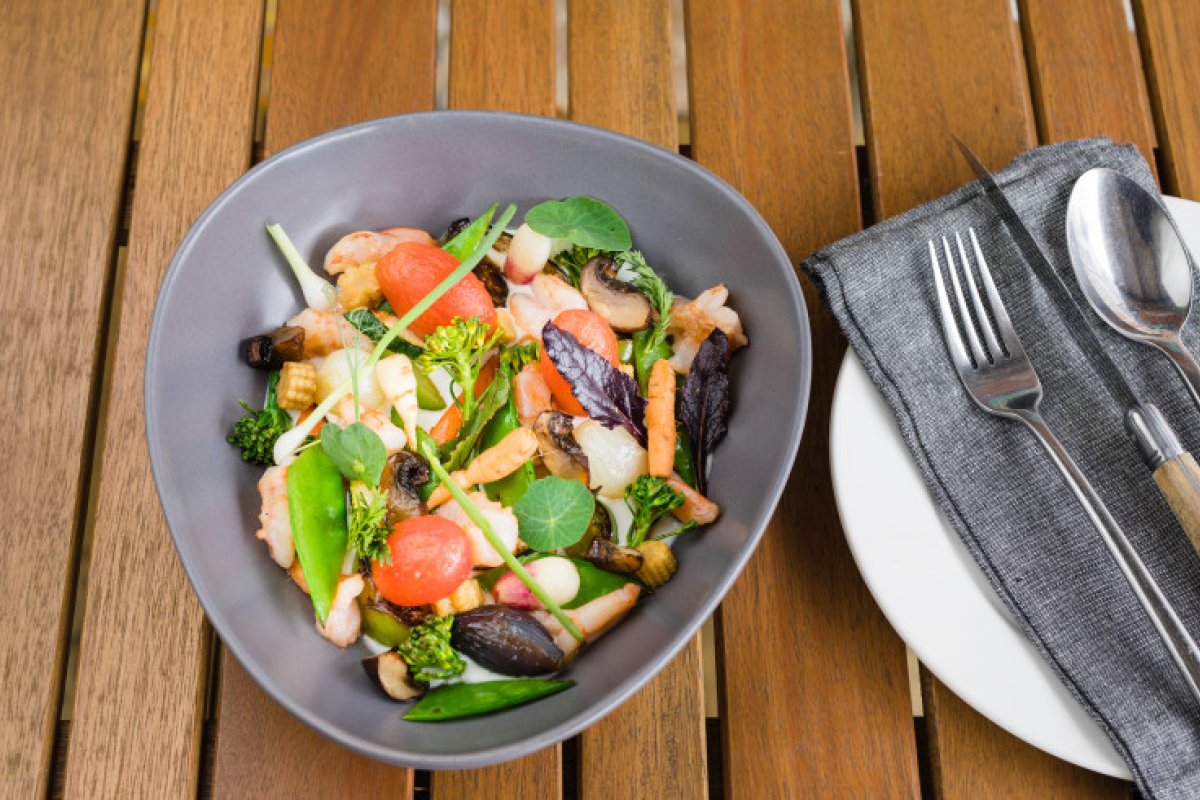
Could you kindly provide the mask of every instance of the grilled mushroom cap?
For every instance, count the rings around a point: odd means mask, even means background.
[[[629,333],[646,328],[652,322],[652,307],[645,295],[616,278],[617,268],[614,260],[605,256],[598,256],[591,259],[584,265],[580,275],[580,290],[587,301],[590,309],[604,318],[618,332]]]
[[[538,446],[547,470],[554,476],[566,479],[579,480],[586,484],[589,484],[588,458],[573,436],[573,424],[569,416],[560,412],[544,411],[534,421],[533,429],[538,441]]]
[[[397,701],[407,701],[419,698],[427,691],[428,686],[412,680],[406,663],[397,651],[389,651],[362,660],[362,664],[367,674],[378,687],[390,698]]]
[[[429,467],[426,461],[418,455],[402,449],[387,458],[381,477],[381,485],[386,492],[387,521],[389,525],[394,525],[407,519],[424,514],[427,510],[420,497],[420,487],[429,480]]]

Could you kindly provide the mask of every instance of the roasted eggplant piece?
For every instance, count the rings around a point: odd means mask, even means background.
[[[630,574],[635,573],[643,566],[643,555],[635,549],[622,546],[606,538],[598,537],[592,539],[584,558],[596,566],[609,572],[621,574]]]
[[[388,457],[381,476],[381,485],[386,492],[387,523],[393,526],[407,519],[425,514],[427,509],[421,499],[421,487],[429,480],[430,474],[428,463],[420,456],[412,452],[401,450]]]
[[[555,672],[565,665],[565,656],[544,626],[529,613],[509,606],[493,605],[480,607],[460,614],[454,618],[451,636],[452,647],[492,671],[509,676],[534,676]]]
[[[362,664],[365,671],[375,684],[391,699],[403,702],[417,699],[425,694],[428,689],[426,684],[419,683],[412,679],[407,664],[397,651],[388,651],[377,655],[363,659]]]
[[[617,278],[617,267],[613,259],[606,256],[598,256],[589,260],[581,270],[579,287],[591,310],[604,318],[614,330],[623,333],[631,333],[645,328],[651,324],[653,309],[645,295]]]
[[[543,458],[543,462],[549,472],[557,477],[582,481],[585,485],[589,483],[588,459],[574,437],[571,417],[561,412],[544,411],[534,421],[533,430],[537,438],[539,450]]]
[[[265,334],[252,337],[245,341],[245,359],[247,364],[253,368],[270,371],[280,370],[285,362],[302,360],[304,351],[305,329],[299,326],[283,326]]]

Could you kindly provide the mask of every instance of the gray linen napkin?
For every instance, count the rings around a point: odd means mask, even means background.
[[[938,321],[926,240],[974,227],[1016,328],[1044,386],[1043,413],[1131,539],[1189,630],[1200,639],[1200,562],[1123,431],[1122,414],[1064,328],[1065,320],[1020,254],[977,184],[972,184],[836,243],[806,260],[802,266],[820,286],[826,302],[895,415],[904,438],[936,500],[1014,617],[1080,703],[1101,725],[1129,765],[1143,794],[1155,798],[1200,798],[1200,710],[1140,605],[1041,446],[1023,426],[983,413],[965,393],[947,355]],[[1091,166],[1117,169],[1154,191],[1152,176],[1136,149],[1097,139],[1042,147],[1021,155],[996,177],[1043,249],[1082,303],[1070,266],[1064,231],[1065,210],[1074,181]],[[1200,414],[1165,358],[1112,332],[1089,310],[1086,319],[1141,397],[1159,405],[1190,451],[1200,452]],[[1184,338],[1194,351],[1200,338],[1200,313],[1193,313]]]

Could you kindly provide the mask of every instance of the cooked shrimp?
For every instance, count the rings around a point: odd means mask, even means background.
[[[372,343],[368,338],[359,332],[337,311],[320,311],[307,307],[288,321],[287,325],[301,326],[305,330],[303,355],[305,359],[326,355],[341,348],[370,349]]]
[[[531,426],[540,413],[553,409],[551,392],[546,382],[540,365],[535,363],[526,365],[514,378],[514,397],[518,417],[522,425]]]
[[[433,244],[433,239],[424,230],[405,228],[391,228],[381,231],[356,231],[343,237],[327,252],[324,263],[325,271],[331,275],[336,275],[351,267],[376,263],[394,247],[403,242],[418,242],[426,244]]]
[[[365,586],[362,576],[356,573],[339,579],[332,606],[327,615],[324,626],[317,622],[317,628],[321,635],[339,647],[344,648],[355,642],[359,636],[361,627],[361,615],[356,598],[363,590]]]
[[[568,618],[577,626],[584,637],[584,641],[590,641],[615,623],[635,606],[641,590],[637,583],[628,583],[621,588],[588,602],[578,608],[564,611]],[[532,612],[552,636],[555,643],[568,659],[572,659],[582,643],[572,636],[553,615],[546,611],[539,610]]]
[[[681,479],[676,472],[666,479],[670,487],[684,496],[684,503],[672,511],[673,515],[682,522],[694,521],[700,524],[708,524],[714,521],[720,514],[720,507],[714,502],[698,492]]]
[[[290,516],[287,493],[287,468],[276,466],[267,469],[257,484],[262,498],[262,508],[259,516],[260,528],[254,536],[267,544],[271,558],[282,568],[290,569],[296,556],[290,521]]]
[[[541,341],[541,332],[545,325],[563,311],[574,309],[588,310],[587,301],[580,292],[555,275],[540,273],[531,282],[532,294],[517,294],[510,297],[509,309],[518,328],[518,338]]]
[[[668,331],[673,337],[674,356],[670,360],[676,372],[687,373],[698,349],[714,328],[719,328],[728,336],[730,352],[747,344],[748,340],[744,334],[738,313],[725,305],[730,292],[722,283],[701,293],[696,299],[689,301],[676,298],[672,309]]]
[[[415,450],[417,446],[417,422],[419,407],[416,393],[417,385],[416,378],[411,361],[403,354],[395,354],[382,359],[375,366],[375,377],[385,396],[400,418],[410,447]]]
[[[403,450],[407,441],[407,436],[403,429],[395,425],[391,420],[389,415],[377,410],[369,409],[360,405],[358,421],[363,423],[380,437],[388,454]],[[328,416],[331,421],[343,428],[355,422],[353,395],[346,395],[331,411]]]
[[[452,500],[438,509],[435,513],[459,524],[471,539],[474,562],[475,566],[488,567],[500,566],[504,562],[503,557],[490,545],[480,529],[470,519],[457,501]],[[503,507],[500,503],[489,500],[483,492],[472,492],[467,495],[483,514],[502,543],[511,551],[516,548],[518,539],[518,524],[515,514],[508,508]]]

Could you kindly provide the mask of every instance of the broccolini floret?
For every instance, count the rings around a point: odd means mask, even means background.
[[[625,501],[633,515],[627,546],[635,548],[645,541],[651,528],[659,518],[682,505],[685,499],[683,494],[673,489],[664,478],[645,474],[639,476],[631,485],[626,488]]]
[[[445,679],[457,676],[465,670],[466,664],[461,655],[450,646],[451,627],[454,619],[453,614],[441,617],[431,617],[412,630],[409,639],[398,646],[398,651],[410,668],[410,672],[414,680],[426,682],[437,679]]]
[[[235,422],[230,433],[226,438],[227,442],[240,450],[242,459],[249,463],[267,467],[274,465],[273,448],[278,437],[291,428],[291,419],[276,403],[276,388],[279,378],[279,372],[272,372],[269,380],[267,400],[263,409],[257,412],[243,400],[238,401],[248,414]]]
[[[497,346],[504,333],[499,326],[491,327],[477,317],[466,319],[455,317],[450,325],[439,326],[434,332],[425,337],[425,352],[418,357],[417,366],[427,374],[437,367],[446,368],[461,395],[460,409],[464,425],[470,420],[476,409],[475,383],[484,365],[487,353]]]

